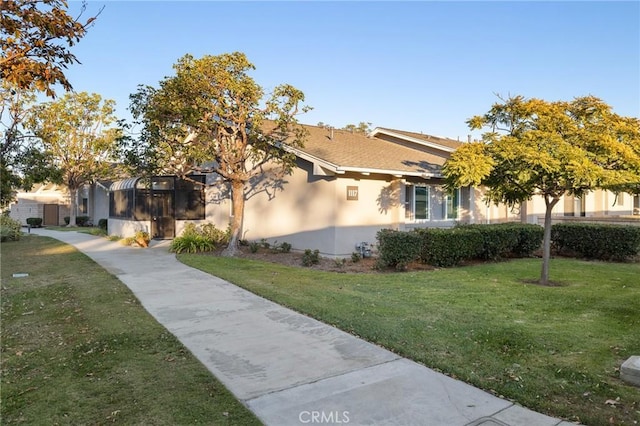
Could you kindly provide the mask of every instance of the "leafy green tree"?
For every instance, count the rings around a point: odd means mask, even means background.
[[[60,177],[56,169],[49,166],[46,156],[38,142],[24,125],[32,113],[35,105],[35,94],[31,91],[12,88],[8,83],[3,81],[0,87],[0,171],[1,175],[0,184],[0,207],[5,208],[15,197],[15,189],[19,187],[28,191],[34,183],[46,181],[58,182]]]
[[[308,107],[300,106],[305,97],[301,91],[288,84],[277,86],[269,96],[265,96],[264,90],[247,73],[255,68],[242,52],[205,57],[198,59],[186,54],[174,65],[175,75],[161,80],[159,88],[141,87],[131,98],[133,115],[143,123],[139,142],[129,153],[142,152],[155,166],[155,170],[184,177],[191,172],[204,171],[214,172],[230,185],[233,207],[232,236],[225,253],[230,256],[234,255],[242,226],[245,200],[259,179],[272,179],[264,168],[271,168],[283,173],[290,173],[296,158],[280,145],[285,141],[288,146],[302,146],[307,133],[298,123],[296,117],[299,113],[308,111]]]
[[[114,100],[102,100],[100,94],[68,93],[56,101],[46,103],[39,106],[29,122],[35,136],[40,139],[50,164],[58,169],[62,177],[62,182],[67,185],[70,193],[70,219],[69,226],[75,226],[77,203],[77,192],[84,184],[91,183],[96,179],[110,176],[112,172],[112,163],[116,141],[122,131],[115,125]]]
[[[0,72],[3,82],[9,83],[16,89],[41,91],[54,98],[55,92],[52,87],[56,84],[61,84],[66,91],[71,90],[72,86],[63,72],[70,64],[79,62],[69,49],[83,37],[98,15],[92,17],[83,22],[69,15],[67,11],[68,5],[66,0],[3,0],[0,5],[0,44],[2,51],[0,58]],[[87,5],[83,3],[81,16]]]
[[[341,130],[345,130],[350,131],[356,133],[368,134],[371,130],[370,125],[372,123],[363,122],[361,122],[357,125],[352,124],[348,124]]]
[[[465,144],[453,153],[443,169],[448,188],[483,185],[488,188],[486,195],[487,202],[502,202],[512,206],[538,196],[543,197],[546,205],[544,226],[543,259],[540,283],[546,286],[549,282],[551,215],[554,207],[565,194],[579,196],[598,188],[613,188],[624,189],[636,187],[640,181],[640,122],[637,118],[620,116],[612,112],[611,106],[592,96],[580,97],[573,100],[552,102],[515,96],[497,103],[484,115],[471,118],[467,122],[471,129],[489,128],[481,142]]]

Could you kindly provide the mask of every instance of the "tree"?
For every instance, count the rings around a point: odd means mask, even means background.
[[[31,91],[12,88],[8,83],[3,81],[0,86],[0,171],[1,175],[0,184],[0,207],[5,208],[15,197],[15,188],[20,187],[27,190],[36,182],[48,181],[57,182],[60,177],[56,169],[48,166],[45,156],[37,141],[24,125],[32,113],[35,105],[35,94]]]
[[[571,102],[562,101],[552,102],[515,96],[497,103],[483,116],[476,116],[466,121],[473,130],[489,127],[489,131],[483,135],[483,141],[465,144],[455,151],[444,165],[443,171],[448,189],[480,184],[488,188],[486,202],[502,202],[512,206],[530,199],[537,195],[543,197],[546,205],[544,226],[543,261],[540,284],[547,285],[549,281],[549,269],[552,210],[564,194],[579,196],[598,188],[614,188],[623,189],[636,187],[640,181],[640,121],[636,118],[622,117],[612,112],[611,107],[599,99],[591,96],[576,98]]]
[[[56,97],[52,85],[61,84],[66,91],[73,89],[63,71],[71,64],[80,62],[69,49],[83,37],[100,12],[83,23],[78,20],[87,7],[83,4],[80,16],[74,18],[67,13],[68,4],[66,0],[3,0],[0,6],[1,13],[0,24],[1,31],[0,44],[3,50],[0,59],[0,73],[2,80],[9,83],[16,89],[32,89],[45,92],[47,96]]]
[[[112,125],[117,121],[114,114],[114,101],[110,100],[103,101],[99,94],[80,93],[68,93],[58,100],[40,105],[35,112],[30,122],[34,135],[40,139],[51,164],[60,170],[63,183],[67,185],[70,193],[70,227],[75,226],[77,203],[77,190],[96,179],[109,176],[111,172],[111,161],[114,153],[115,143],[120,133],[120,129]]]
[[[131,96],[133,116],[142,122],[141,140],[147,158],[152,159],[158,170],[184,177],[192,172],[213,171],[226,183],[230,185],[233,209],[233,217],[231,225],[232,237],[224,254],[231,256],[235,254],[242,226],[245,201],[257,179],[269,179],[273,176],[264,172],[267,165],[282,173],[290,173],[296,157],[283,148],[282,143],[295,147],[303,144],[307,132],[297,123],[296,116],[309,108],[301,105],[305,97],[301,91],[288,84],[278,85],[266,99],[263,89],[247,74],[256,67],[241,52],[215,56],[204,56],[198,60],[187,54],[174,65],[175,76],[164,78],[157,89],[149,86],[139,88],[138,92]],[[131,152],[141,152],[139,145]]]
[[[372,123],[365,122],[361,122],[357,125],[351,124],[347,124],[342,130],[350,131],[353,133],[358,133],[367,134],[371,131],[370,124]]]

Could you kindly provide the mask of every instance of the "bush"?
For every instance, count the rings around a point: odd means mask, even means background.
[[[75,222],[77,226],[89,226],[90,221],[90,217],[88,216],[76,216]],[[66,216],[62,219],[64,219],[65,225],[69,225],[70,221],[70,216]]]
[[[11,219],[8,215],[2,214],[0,217],[0,242],[13,241],[18,241],[21,236],[21,225],[18,221]]]
[[[249,248],[251,253],[257,253],[260,247],[260,243],[256,242],[257,241],[253,241],[249,243]]]
[[[420,237],[421,244],[420,253],[420,260],[424,263],[440,267],[448,267],[458,265],[461,261],[470,259],[478,256],[484,249],[484,242],[483,235],[477,229],[469,227],[458,227],[450,229],[422,229],[415,231]]]
[[[302,257],[302,265],[308,267],[319,263],[320,261],[319,250],[315,249],[317,250],[306,249]]]
[[[389,229],[379,230],[376,236],[378,243],[379,256],[377,261],[379,268],[392,267],[398,270],[402,270],[406,268],[409,263],[418,259],[421,248],[421,238],[419,234],[415,232],[408,232],[396,231]]]
[[[361,254],[357,252],[352,252],[351,257],[352,264],[353,263],[358,263],[362,258]]]
[[[199,227],[192,223],[188,223],[185,227],[181,235],[173,240],[169,251],[180,253],[195,253],[215,250],[218,245],[228,243],[231,235],[230,228],[225,231],[218,230],[213,224],[206,224]]]
[[[604,260],[624,260],[640,254],[640,227],[603,224],[571,223],[562,223],[552,225],[551,238],[555,248],[560,252],[568,250],[582,257]]]
[[[41,218],[35,217],[31,217],[26,219],[26,223],[33,228],[37,228],[41,227],[43,219]]]
[[[102,218],[104,219],[99,219],[98,223],[98,227],[104,231],[106,232],[104,233],[108,232],[108,219]]]
[[[542,226],[531,224],[506,224],[500,226],[508,226],[516,232],[518,236],[516,247],[513,247],[512,252],[515,256],[524,257],[528,257],[541,248],[544,235],[544,229]]]

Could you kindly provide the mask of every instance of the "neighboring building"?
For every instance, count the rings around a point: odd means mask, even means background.
[[[43,218],[43,226],[58,226],[65,225],[64,217],[70,216],[70,197],[68,189],[64,185],[48,184],[38,184],[28,191],[17,191],[16,200],[10,207],[10,217],[19,221],[22,225],[26,225],[26,219],[33,217]],[[87,184],[77,191],[76,216],[89,216],[92,222],[97,224],[98,220],[109,216],[109,203],[108,192],[111,181],[99,181],[93,184]]]
[[[493,223],[507,221],[524,221],[538,224],[538,217],[544,214],[544,202],[539,196],[516,209],[484,204],[482,190],[477,188],[462,188],[452,195],[447,195],[443,189],[442,166],[451,153],[463,143],[458,141],[423,134],[376,127],[369,135],[316,126],[305,126],[309,132],[304,148],[290,149],[298,158],[292,175],[278,176],[265,169],[274,180],[255,181],[247,196],[242,234],[242,239],[288,242],[296,249],[317,249],[325,256],[349,256],[361,242],[374,243],[377,231],[386,228],[405,230],[421,227],[450,227],[458,223]],[[137,230],[147,230],[154,238],[172,238],[180,233],[187,222],[212,223],[222,229],[227,228],[232,212],[228,186],[217,183],[215,175],[199,175],[185,181],[169,176],[160,176],[149,179],[132,178],[113,183],[110,188],[109,233],[124,236],[132,235]],[[634,206],[638,207],[638,199],[626,194],[616,196],[605,191],[596,191],[578,201],[568,198],[556,207],[554,214],[560,216],[572,214],[589,216],[632,215]]]

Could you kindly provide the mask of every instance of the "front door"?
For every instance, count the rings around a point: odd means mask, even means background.
[[[174,195],[173,191],[153,191],[151,211],[152,216],[151,227],[151,236],[155,239],[169,239],[175,237]]]
[[[56,204],[45,204],[43,207],[43,226],[59,226],[59,206]]]

